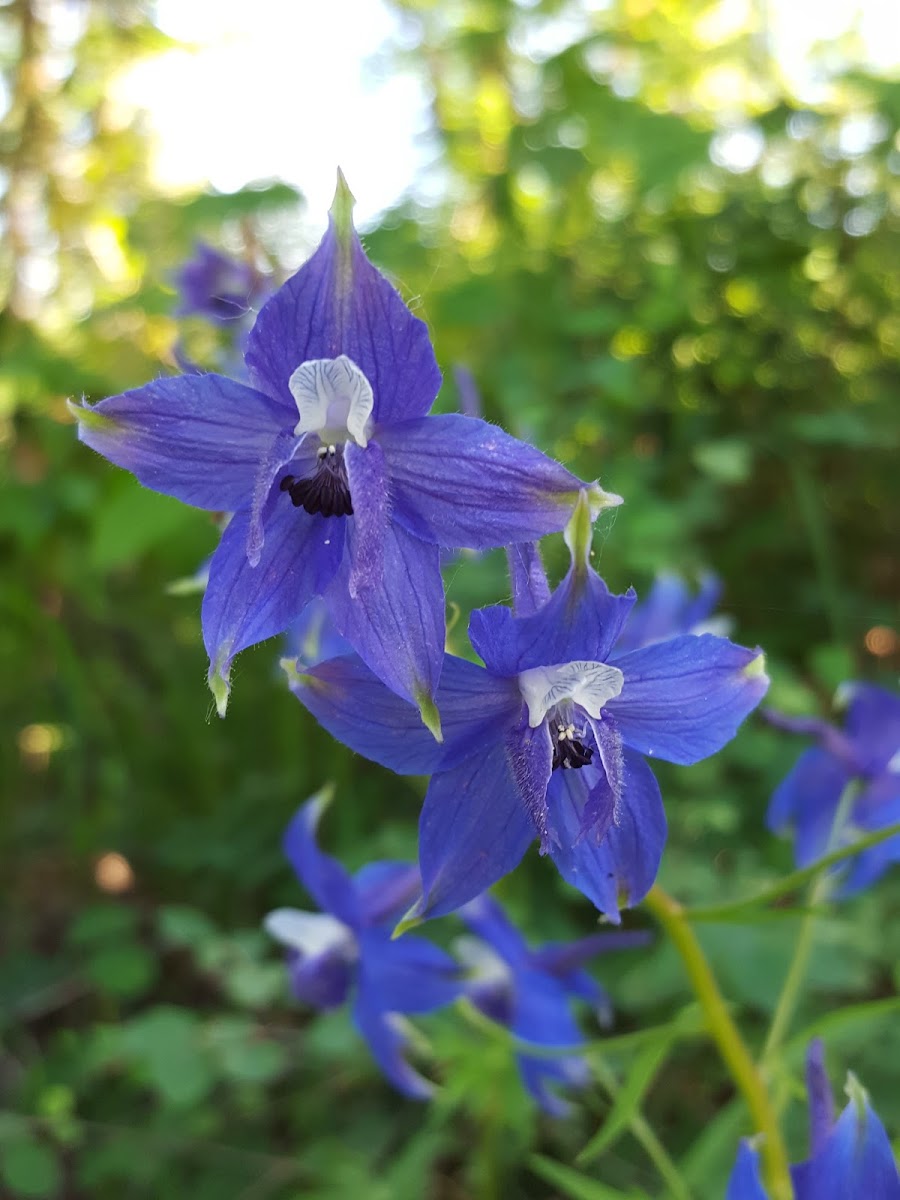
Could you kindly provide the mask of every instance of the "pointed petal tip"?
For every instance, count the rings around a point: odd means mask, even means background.
[[[765,654],[760,650],[752,660],[743,668],[742,672],[744,676],[751,679],[756,678],[761,678],[768,683],[768,677],[766,673],[766,663]]]
[[[350,190],[342,170],[338,166],[336,185],[334,196],[330,210],[330,215],[339,236],[347,236],[353,228],[352,214],[355,203],[355,198]]]
[[[219,669],[215,669],[209,675],[208,684],[214,699],[218,716],[223,719],[226,714],[230,690],[230,684],[226,675],[223,675]]]
[[[418,902],[397,924],[391,934],[392,940],[398,939],[404,934],[417,927],[424,924],[425,917],[417,914]]]
[[[583,490],[582,495],[589,506],[592,518],[596,518],[603,509],[617,507],[624,503],[624,498],[617,494],[606,491],[596,482],[589,487]]]
[[[113,429],[116,423],[113,419],[100,412],[97,407],[90,406],[85,402],[77,402],[67,399],[66,405],[69,412],[78,424],[79,437],[83,440],[83,435],[85,431],[107,432]]]
[[[301,659],[297,657],[285,657],[279,660],[279,666],[285,674],[289,688],[312,687],[318,680],[308,672],[301,669]]]
[[[443,736],[439,712],[432,696],[424,687],[420,687],[415,690],[414,697],[423,723],[438,743],[443,743]]]

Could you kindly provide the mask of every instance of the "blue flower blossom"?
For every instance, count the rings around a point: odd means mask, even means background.
[[[724,637],[730,631],[731,621],[726,617],[713,615],[720,598],[722,589],[721,581],[711,573],[705,573],[701,578],[697,593],[693,594],[684,579],[672,572],[660,572],[656,577],[646,598],[633,606],[617,644],[619,650],[634,649],[685,634],[715,633]]]
[[[810,1157],[791,1169],[795,1200],[900,1200],[900,1179],[887,1135],[881,1122],[869,1104],[867,1095],[851,1075],[848,1080],[849,1102],[838,1119],[834,1119],[833,1100],[824,1067],[821,1042],[811,1043],[807,1061],[807,1083],[810,1111]],[[758,1153],[750,1143],[742,1142],[725,1200],[768,1200],[761,1180]]]
[[[322,793],[301,806],[285,833],[284,851],[301,882],[322,911],[311,913],[288,908],[276,909],[265,918],[265,929],[286,948],[292,991],[299,1000],[324,1010],[343,1005],[354,988],[353,1019],[383,1073],[397,1089],[414,1098],[428,1098],[432,1086],[408,1064],[403,1055],[408,1040],[401,1015],[427,1013],[454,1001],[461,992],[460,970],[452,958],[428,941],[414,935],[392,940],[391,929],[420,886],[416,866],[398,862],[377,862],[366,865],[352,879],[336,860],[320,851],[316,841],[316,828],[328,798]]]
[[[847,708],[842,730],[816,718],[795,718],[769,711],[765,714],[772,723],[796,733],[814,737],[816,745],[804,751],[772,797],[767,819],[771,830],[794,829],[796,865],[806,867],[840,845],[850,845],[858,836],[900,823],[900,696],[876,686],[863,683],[846,683],[839,689],[838,698]],[[891,864],[900,861],[900,837],[893,837],[856,855],[841,885],[841,894],[854,894],[875,882]],[[841,806],[845,793],[849,803]]]
[[[499,606],[473,612],[468,633],[485,667],[447,655],[437,696],[445,739],[442,747],[427,744],[406,712],[355,657],[344,657],[305,671],[288,664],[289,681],[295,694],[330,732],[353,749],[399,773],[432,774],[419,822],[419,850],[424,893],[410,918],[442,915],[470,901],[515,867],[536,835],[562,875],[614,922],[620,921],[620,905],[637,903],[653,885],[666,835],[666,822],[658,786],[645,755],[688,765],[720,750],[768,688],[761,653],[710,635],[681,637],[622,654],[614,647],[635,595],[613,595],[589,565],[591,519],[587,502],[581,499],[566,534],[573,560],[563,583],[550,595],[536,548],[518,545],[510,553],[515,611]]]
[[[485,894],[464,906],[458,914],[477,937],[459,940],[456,949],[461,961],[471,969],[465,993],[478,1009],[494,1021],[507,1027],[520,1040],[537,1046],[577,1048],[584,1039],[570,1008],[572,999],[588,1002],[602,1025],[609,1026],[612,1010],[607,993],[581,965],[599,954],[647,943],[647,934],[595,934],[570,943],[550,943],[537,950],[530,949],[497,902]],[[576,1053],[543,1057],[519,1051],[516,1056],[524,1086],[541,1108],[552,1115],[564,1116],[570,1107],[555,1089],[584,1086],[591,1078],[586,1060]]]
[[[202,612],[203,635],[210,660],[209,680],[221,714],[226,708],[232,659],[241,650],[286,630],[316,594],[324,597],[337,630],[394,693],[415,704],[437,735],[433,697],[443,659],[445,626],[440,547],[485,549],[563,529],[582,484],[560,464],[484,421],[458,414],[428,415],[441,381],[425,324],[410,313],[393,287],[368,261],[351,222],[352,197],[340,176],[327,234],[311,259],[268,300],[248,336],[245,358],[251,386],[213,373],[167,377],[91,406],[73,406],[82,440],[150,487],[198,507],[235,513],[213,557]],[[620,502],[593,485],[592,508]]]
[[[262,277],[252,266],[231,257],[203,243],[197,243],[193,257],[183,264],[175,274],[175,284],[179,294],[179,303],[175,315],[198,315],[217,325],[230,326],[244,321],[256,308],[269,289]]]

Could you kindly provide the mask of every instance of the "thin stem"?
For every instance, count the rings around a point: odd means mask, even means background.
[[[810,887],[807,906],[810,910],[803,919],[794,949],[792,959],[782,988],[762,1054],[762,1062],[765,1067],[770,1064],[786,1035],[800,998],[814,944],[818,907],[827,900],[832,886],[832,875],[826,871],[819,875]],[[852,781],[844,790],[837,806],[825,850],[826,855],[835,850],[858,793],[858,786]]]
[[[691,1192],[676,1165],[639,1108],[629,1121],[629,1129],[642,1147],[676,1200],[692,1200]],[[614,1071],[598,1057],[593,1057],[591,1061],[592,1072],[613,1100],[620,1089]]]
[[[836,642],[847,644],[843,603],[833,541],[825,515],[823,502],[806,459],[801,455],[792,455],[787,460],[798,508],[807,530],[824,603],[828,616],[832,636]]]
[[[702,949],[682,907],[656,884],[644,900],[647,906],[664,929],[681,958],[696,996],[704,1012],[708,1029],[733,1080],[745,1099],[757,1132],[764,1135],[760,1147],[764,1173],[771,1200],[794,1200],[787,1153],[774,1109],[760,1072],[731,1017]]]

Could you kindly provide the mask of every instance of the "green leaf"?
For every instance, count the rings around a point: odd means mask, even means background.
[[[532,1171],[572,1200],[644,1200],[646,1193],[633,1190],[625,1192],[612,1188],[577,1171],[570,1167],[541,1155],[532,1155],[528,1161]]]
[[[123,1047],[165,1101],[173,1107],[188,1108],[205,1099],[213,1087],[214,1077],[202,1043],[202,1033],[197,1016],[188,1011],[161,1005],[140,1016],[122,1030]]]
[[[158,967],[156,957],[139,944],[125,944],[101,948],[90,957],[86,966],[86,974],[100,991],[125,998],[136,997],[146,991],[158,977]]]
[[[0,1176],[15,1196],[40,1198],[53,1196],[57,1193],[62,1181],[60,1168],[54,1152],[22,1129],[9,1137],[4,1137],[0,1151]]]
[[[577,1157],[578,1163],[586,1163],[598,1157],[612,1146],[638,1115],[643,1098],[668,1054],[676,1035],[669,1031],[643,1048],[632,1065],[607,1117],[599,1130]]]
[[[199,519],[197,513],[173,498],[143,488],[127,478],[114,495],[102,504],[95,521],[91,549],[91,562],[94,569],[105,570],[125,566],[135,561],[147,551],[165,542],[181,530],[189,527]]]

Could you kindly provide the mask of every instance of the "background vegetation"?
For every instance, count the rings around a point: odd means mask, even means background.
[[[166,584],[192,574],[218,536],[208,516],[146,491],[77,444],[65,397],[101,398],[173,367],[176,340],[212,361],[215,337],[197,321],[175,322],[172,273],[202,237],[274,270],[282,231],[303,212],[303,199],[282,183],[173,200],[153,190],[142,125],[120,123],[106,87],[121,63],[166,48],[143,5],[85,0],[80,6],[17,0],[0,6],[0,56],[8,95],[0,132],[0,554],[3,954],[0,970],[0,1191],[15,1197],[379,1198],[668,1196],[638,1141],[625,1129],[591,1168],[596,1190],[560,1175],[597,1128],[636,1055],[595,1042],[598,1081],[570,1121],[541,1119],[523,1096],[506,1042],[457,1012],[423,1021],[441,1097],[426,1109],[400,1099],[381,1081],[344,1013],[317,1018],[290,1003],[278,952],[258,929],[266,910],[304,900],[280,853],[280,833],[299,802],[330,778],[339,789],[322,840],[351,866],[382,856],[412,857],[422,781],[398,780],[331,743],[281,685],[272,643],[243,654],[226,724],[210,716],[196,592],[170,595]],[[597,531],[597,564],[613,587],[646,589],[657,568],[718,572],[737,640],[767,649],[776,706],[827,712],[835,685],[850,677],[895,684],[897,667],[898,240],[900,86],[857,70],[854,44],[826,48],[826,82],[814,107],[790,98],[754,9],[731,31],[717,24],[715,3],[614,0],[594,16],[547,1],[407,2],[397,60],[411,56],[430,80],[443,195],[429,207],[407,201],[367,232],[367,250],[429,322],[448,381],[439,404],[457,406],[450,367],[465,361],[481,386],[487,415],[627,498]],[[659,772],[672,830],[661,879],[678,898],[706,903],[744,894],[790,868],[791,849],[764,832],[766,801],[800,747],[757,719],[713,762]],[[841,906],[821,929],[790,1058],[799,1070],[804,1027],[825,1016],[834,1080],[850,1065],[869,1087],[889,1130],[900,1130],[899,1023],[848,1007],[899,994],[900,880],[896,873],[873,893]],[[649,1074],[642,1107],[698,1198],[720,1196],[745,1116],[708,1045],[690,1036],[668,1044]],[[755,1038],[772,1010],[798,925],[792,917],[702,929],[727,994]],[[616,1033],[669,1021],[690,999],[675,956],[660,944],[601,960],[597,970],[616,1001]],[[573,936],[593,928],[593,909],[534,854],[500,891],[529,937]],[[463,651],[466,610],[508,594],[501,558],[492,555],[448,569],[449,600],[463,611],[451,639]],[[802,1105],[785,1093],[794,1159],[803,1155]]]

